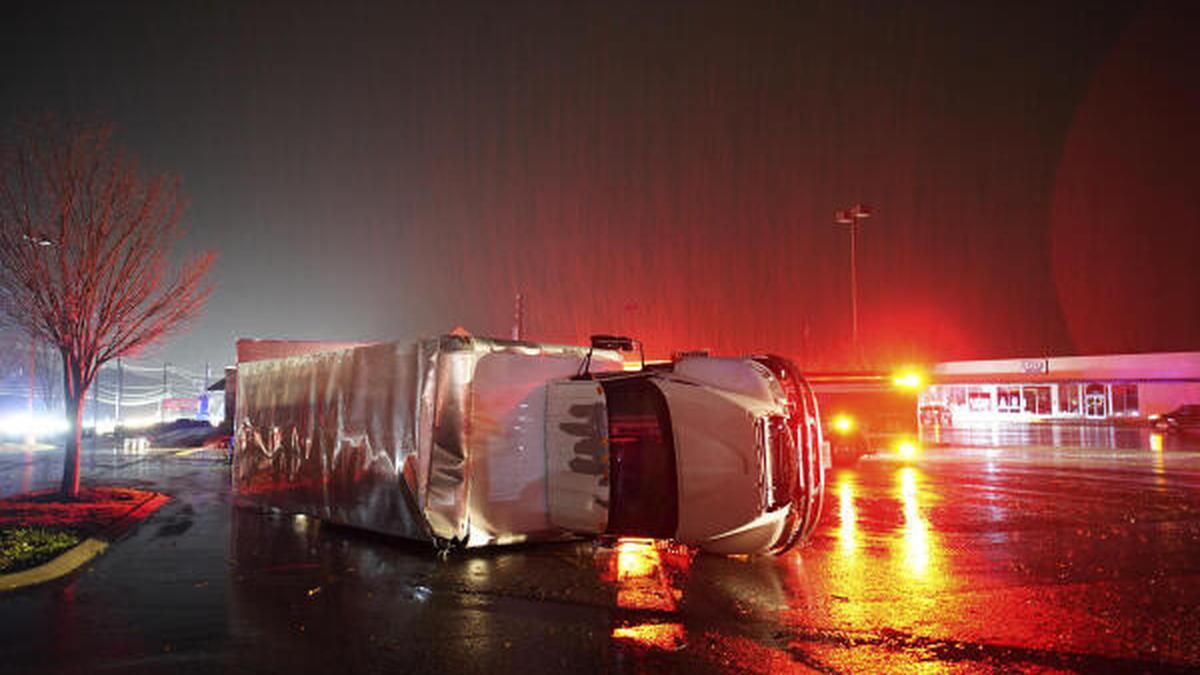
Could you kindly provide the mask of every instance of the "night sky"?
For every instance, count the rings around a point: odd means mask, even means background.
[[[515,292],[525,294],[529,339],[576,342],[595,332],[625,332],[643,337],[652,355],[682,348],[781,352],[813,366],[835,366],[849,354],[848,236],[833,212],[861,200],[874,208],[860,238],[862,340],[868,362],[1082,353],[1200,349],[1200,169],[1200,50],[1193,36],[1198,3],[1038,2],[570,3],[8,3],[1,23],[0,98],[7,118],[48,113],[113,121],[120,139],[152,167],[181,173],[191,202],[182,250],[218,249],[217,290],[204,316],[155,354],[185,364],[230,362],[236,336],[365,339],[432,334],[460,325],[477,334],[508,335]]]

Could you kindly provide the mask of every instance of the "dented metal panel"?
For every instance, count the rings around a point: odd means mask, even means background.
[[[452,336],[446,336],[440,339],[433,371],[429,374],[434,382],[432,421],[429,468],[426,480],[425,514],[435,537],[456,541],[466,541],[468,524],[466,496],[469,486],[467,479],[467,436],[471,413],[468,408],[468,390],[474,370],[475,358],[468,339]]]
[[[417,397],[417,352],[415,344],[386,343],[370,346],[239,364],[238,403],[233,479],[235,493],[241,501],[291,512],[314,515],[330,521],[411,538],[429,539],[429,528],[417,505],[414,481],[417,449],[414,415]]]

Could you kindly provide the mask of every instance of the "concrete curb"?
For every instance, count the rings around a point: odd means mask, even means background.
[[[39,584],[59,578],[73,572],[105,551],[112,542],[138,522],[144,519],[170,500],[169,496],[159,493],[153,493],[152,495],[129,511],[126,515],[53,559],[35,567],[13,573],[0,575],[0,592],[8,591]]]

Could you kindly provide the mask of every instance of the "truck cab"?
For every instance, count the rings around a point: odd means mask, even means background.
[[[819,517],[824,475],[818,410],[810,388],[791,363],[779,357],[719,358],[692,355],[666,365],[636,372],[601,373],[589,378],[549,382],[546,428],[550,519],[554,525],[582,534],[668,538],[717,553],[782,553],[809,534]]]

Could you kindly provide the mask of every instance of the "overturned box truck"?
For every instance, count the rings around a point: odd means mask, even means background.
[[[630,536],[668,539],[717,553],[781,553],[806,538],[820,517],[824,478],[820,422],[813,392],[793,364],[781,357],[712,358],[699,354],[629,371],[617,348],[629,340],[597,338],[591,348],[447,335],[431,339],[378,343],[302,354],[303,346],[283,350],[294,355],[238,363],[233,483],[239,504],[314,516],[330,522],[427,542],[441,549],[602,536]]]

